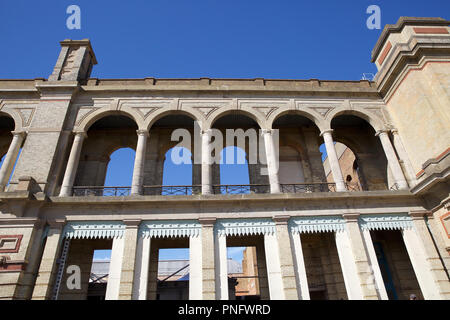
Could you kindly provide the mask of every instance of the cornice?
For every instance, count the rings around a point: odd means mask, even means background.
[[[448,20],[438,17],[435,18],[431,17],[400,17],[395,25],[390,24],[386,25],[381,34],[372,52],[371,57],[371,62],[375,62],[376,59],[389,35],[389,34],[394,33],[400,33],[406,25],[434,26],[448,26],[450,23]]]

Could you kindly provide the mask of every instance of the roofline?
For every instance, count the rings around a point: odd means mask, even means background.
[[[386,25],[383,30],[372,52],[371,57],[371,63],[375,62],[376,58],[381,50],[390,33],[397,33],[401,32],[406,25],[423,25],[442,26],[446,26],[450,25],[450,21],[443,18],[437,17],[400,17],[395,25],[391,24]]]

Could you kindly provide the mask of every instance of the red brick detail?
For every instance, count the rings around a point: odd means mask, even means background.
[[[392,48],[392,46],[391,42],[388,42],[386,46],[378,60],[379,65],[382,65],[385,59]]]
[[[450,151],[450,147],[448,148],[442,153],[435,158],[437,160],[439,160],[446,154]]]
[[[415,33],[420,34],[449,34],[448,30],[445,28],[424,28],[417,27],[413,28]]]
[[[14,238],[12,239],[17,239],[16,246],[14,249],[0,249],[0,253],[18,253],[23,236],[24,235],[2,235],[0,236],[0,240],[3,239],[9,239]]]
[[[419,171],[416,175],[416,177],[418,177],[422,175],[422,174],[426,171],[423,170]]]
[[[439,161],[442,158],[450,151],[450,147],[445,150],[445,151],[438,155],[435,159],[435,161]],[[416,174],[416,177],[418,177],[424,173],[424,170],[422,170]]]
[[[442,216],[441,217],[440,219],[443,227],[446,233],[448,238],[450,239],[450,230],[447,229],[444,222],[444,219],[448,217],[449,215],[450,217],[450,212],[448,212]]]
[[[0,265],[0,274],[1,272],[20,271],[25,270],[25,264],[23,261],[20,261],[16,262],[9,262],[3,265]]]

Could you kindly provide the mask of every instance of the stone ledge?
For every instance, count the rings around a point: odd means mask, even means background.
[[[182,196],[133,196],[111,197],[49,197],[50,202],[57,204],[98,203],[132,203],[155,202],[162,202],[166,203],[171,202],[175,203],[190,202],[229,202],[233,202],[237,200],[244,201],[253,201],[257,200],[266,201],[275,201],[279,200],[283,201],[290,200],[315,200],[338,199],[362,199],[385,198],[414,197],[410,191],[387,191],[346,192],[342,192],[289,194],[253,194],[231,195],[204,195]]]

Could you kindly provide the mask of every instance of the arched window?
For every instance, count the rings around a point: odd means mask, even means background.
[[[249,173],[249,169],[245,151],[238,147],[230,146],[223,149],[221,153],[220,170],[220,185],[250,185]],[[250,191],[242,190],[244,191],[240,193],[249,193]],[[232,188],[230,188],[230,192],[232,192]]]
[[[350,191],[357,191],[366,190],[364,180],[361,175],[355,153],[348,147],[344,144],[339,142],[335,142],[335,149],[338,157],[339,165],[341,169],[342,175],[347,185],[347,189]],[[324,158],[323,163],[326,176],[328,182],[333,183],[334,179],[326,152],[325,150],[323,154]]]
[[[106,116],[96,121],[89,129],[87,133],[87,137],[83,144],[73,190],[75,195],[120,196],[124,196],[129,195],[133,172],[135,157],[135,149],[137,144],[136,123],[128,117],[123,115],[114,114]]]
[[[331,122],[331,127],[333,130],[333,138],[336,143],[335,148],[337,153],[342,173],[344,178],[348,175],[352,175],[352,184],[348,185],[349,190],[355,190],[355,188],[362,190],[387,190],[389,185],[387,160],[380,142],[376,136],[374,128],[365,120],[358,116],[345,114],[335,116]]]
[[[111,154],[109,162],[107,166],[106,175],[104,185],[105,187],[112,186],[126,187],[131,186],[134,166],[135,155],[135,151],[130,148],[120,148]]]
[[[187,148],[179,147],[174,147],[167,151],[165,155],[163,174],[163,186],[192,186],[192,157],[191,153]]]

